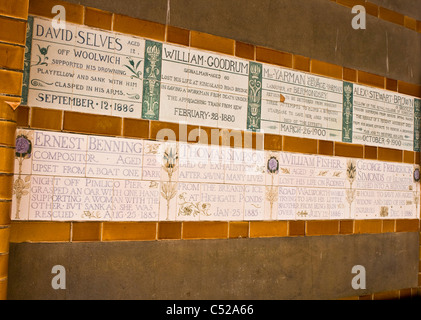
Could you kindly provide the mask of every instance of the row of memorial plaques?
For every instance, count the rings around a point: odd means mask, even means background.
[[[203,126],[264,132],[274,134],[334,141],[353,142],[367,145],[382,146],[404,150],[419,151],[419,124],[420,100],[410,96],[318,76],[272,65],[259,63],[224,55],[186,47],[153,41],[68,23],[65,29],[54,29],[50,20],[29,16],[23,92],[23,105],[123,117],[193,124]]]
[[[16,148],[13,220],[118,221],[211,220],[247,220],[344,219],[418,219],[419,191],[419,170],[417,166],[408,164],[247,149],[232,148],[179,142],[166,142],[27,130],[18,130]]]

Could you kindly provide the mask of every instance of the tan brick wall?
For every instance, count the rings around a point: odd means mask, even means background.
[[[14,145],[14,131],[16,127],[51,130],[57,131],[148,139],[155,139],[157,131],[168,126],[178,133],[178,124],[153,121],[127,119],[29,107],[20,107],[13,113],[5,101],[18,102],[21,91],[24,46],[27,14],[31,14],[52,18],[51,7],[58,4],[65,6],[68,22],[131,34],[148,38],[217,52],[257,61],[269,63],[325,76],[421,97],[421,86],[320,61],[286,52],[279,51],[212,35],[137,19],[61,1],[41,0],[22,0],[16,1],[0,0],[0,98],[0,119],[1,143],[9,147]],[[10,198],[0,204],[0,226],[7,226],[0,230],[0,247],[6,254],[10,232],[10,241],[15,243],[30,242],[125,241],[142,241],[196,239],[221,239],[267,237],[285,237],[396,232],[412,232],[420,230],[419,220],[333,221],[218,222],[189,222],[125,223],[100,222],[92,223],[14,222],[9,229],[7,216],[10,212]],[[420,153],[384,148],[300,138],[265,135],[265,149],[376,160],[420,164]],[[336,0],[338,4],[348,6],[364,3],[368,13],[381,19],[395,23],[421,33],[420,21],[361,0]],[[418,293],[417,289],[405,289],[399,291],[369,295],[369,299],[383,299],[411,297]],[[8,256],[0,252],[0,298],[5,297]],[[0,151],[0,170],[10,170],[10,151]],[[0,194],[11,198],[10,178],[5,176],[3,185],[7,187]],[[420,260],[419,286],[421,286],[421,264]],[[200,127],[189,125],[189,131]],[[211,128],[200,128],[208,132]],[[1,119],[9,120],[2,124]]]

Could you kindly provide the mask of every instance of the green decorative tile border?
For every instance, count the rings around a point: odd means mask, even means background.
[[[421,100],[419,99],[414,99],[415,102],[414,107],[414,151],[416,152],[420,152],[420,122],[421,104]]]
[[[33,27],[34,23],[34,19],[32,16],[28,16],[27,28],[26,43],[24,62],[23,87],[22,85],[22,100],[21,104],[23,105],[27,105],[28,99],[29,84],[30,74],[30,68],[32,48]]]
[[[343,142],[352,143],[353,127],[353,84],[348,82],[344,82],[343,103],[343,117],[342,140]]]
[[[248,93],[248,108],[247,125],[247,129],[253,131],[259,131],[261,128],[261,118],[262,96],[262,72],[263,68],[261,63],[250,62],[249,74]]]
[[[144,70],[143,91],[142,118],[150,120],[159,120],[160,104],[161,84],[160,79],[161,81],[162,53],[163,47],[162,43],[146,40],[145,49],[145,59]]]

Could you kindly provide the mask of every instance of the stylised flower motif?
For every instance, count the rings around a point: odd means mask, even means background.
[[[355,188],[354,190],[353,188],[353,184],[356,178],[357,172],[357,168],[355,160],[348,160],[347,163],[347,169],[346,173],[348,181],[349,181],[350,187],[346,192],[346,198],[349,205],[349,218],[351,218],[352,213],[352,209],[351,209],[353,201],[355,200],[356,192]]]
[[[24,135],[19,135],[16,139],[16,157],[21,158],[30,158],[32,150],[32,142]]]
[[[278,173],[279,169],[279,161],[273,156],[268,160],[267,167],[268,173],[273,174],[274,174]]]
[[[151,59],[155,60],[158,55],[160,54],[160,49],[156,46],[151,46],[153,47],[148,47],[147,50],[147,54],[151,56],[153,57]]]
[[[347,94],[345,95],[350,95],[352,93],[352,89],[351,85],[346,85],[344,89],[344,92]]]
[[[414,180],[415,182],[419,182],[420,180],[420,172],[419,168],[418,168],[414,170],[414,175],[413,173]]]
[[[168,176],[168,182],[162,184],[161,189],[161,194],[167,202],[167,220],[169,220],[170,202],[177,194],[177,183],[172,183],[172,177],[174,173],[178,170],[178,154],[176,149],[170,148],[164,152],[163,158],[163,162],[162,167],[166,172]]]
[[[41,48],[39,44],[38,43],[38,47],[40,54],[41,55],[37,55],[38,59],[38,62],[34,65],[32,66],[36,66],[43,65],[48,66],[47,60],[49,59],[47,56],[50,46]]]
[[[168,169],[174,169],[177,165],[178,156],[177,152],[173,152],[175,151],[171,148],[170,149],[165,151],[164,155],[164,159],[165,163],[164,162],[164,167]]]
[[[141,79],[142,73],[142,72],[138,70],[142,60],[139,60],[136,64],[135,61],[133,59],[128,57],[129,63],[131,65],[125,65],[130,71],[132,74],[131,78],[134,79]]]
[[[45,56],[49,53],[48,52],[50,46],[46,47],[47,48],[42,48],[38,45],[40,53],[44,56]]]
[[[251,64],[250,71],[252,75],[252,77],[254,77],[258,78],[261,71],[261,67],[257,64],[253,64],[252,66]]]
[[[193,212],[193,210],[191,206],[184,206],[180,211],[180,213],[186,216],[191,216]]]
[[[211,204],[207,203],[195,202],[191,202],[186,199],[186,193],[183,193],[179,195],[179,203],[180,207],[178,215],[181,216],[191,216],[195,217],[198,215],[210,216],[209,210],[211,206]]]
[[[16,212],[15,219],[18,220],[20,219],[20,207],[21,201],[23,197],[28,195],[30,190],[31,182],[30,183],[31,177],[27,175],[23,180],[22,173],[23,162],[31,157],[32,147],[32,143],[29,137],[33,137],[32,136],[31,132],[25,132],[17,135],[16,142],[15,155],[18,162],[18,175],[16,180],[14,181],[13,192],[16,197]]]
[[[277,193],[277,188],[274,187],[274,182],[275,176],[279,171],[279,163],[278,159],[274,156],[272,156],[267,162],[267,169],[266,167],[267,172],[271,175],[272,182],[270,187],[267,187],[266,194],[266,198],[268,202],[269,200],[270,206],[270,214],[272,220],[274,204],[276,202],[278,191]]]
[[[347,175],[348,179],[352,185],[352,183],[356,177],[357,168],[356,167],[355,161],[351,160],[349,160],[347,164]]]
[[[13,189],[14,187],[14,193],[17,194],[21,193],[23,193],[21,192],[25,190],[25,181],[21,179],[17,179],[14,184]]]

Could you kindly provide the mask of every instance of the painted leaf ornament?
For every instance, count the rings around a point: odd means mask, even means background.
[[[278,172],[279,168],[279,161],[275,158],[277,157],[271,157],[268,161],[268,163],[267,168],[269,173],[273,174]]]

